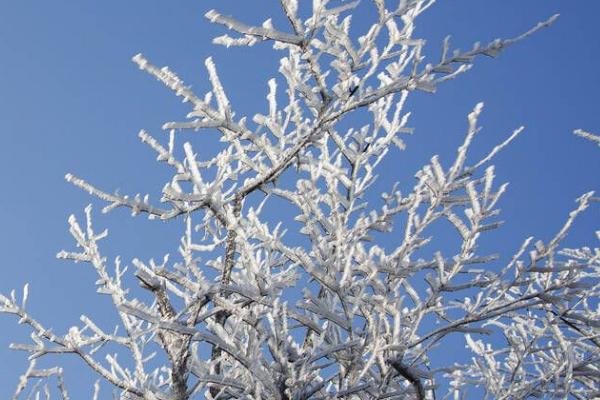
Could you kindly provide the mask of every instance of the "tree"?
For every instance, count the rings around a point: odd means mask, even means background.
[[[497,204],[507,185],[495,186],[492,159],[523,130],[519,128],[482,158],[471,161],[467,151],[479,131],[477,120],[484,107],[479,103],[468,117],[467,134],[454,159],[444,164],[437,156],[417,171],[413,188],[390,187],[386,193],[373,193],[377,170],[387,153],[406,147],[401,136],[411,132],[404,106],[410,92],[434,92],[437,86],[467,71],[477,56],[494,57],[505,48],[554,22],[556,15],[513,39],[494,41],[465,52],[451,50],[450,40],[444,41],[439,62],[423,65],[423,41],[412,37],[415,20],[434,3],[430,0],[401,0],[393,7],[382,0],[371,2],[378,16],[370,28],[352,27],[350,16],[359,2],[314,1],[311,10],[300,10],[297,0],[280,1],[290,27],[276,29],[269,19],[261,26],[250,26],[212,10],[205,17],[233,31],[213,41],[224,46],[250,46],[267,41],[282,53],[279,79],[269,80],[268,112],[255,114],[250,122],[235,115],[211,58],[205,60],[212,91],[200,98],[169,68],[157,68],[140,54],[132,60],[192,106],[187,121],[164,124],[170,140],[165,145],[143,130],[139,136],[174,173],[162,191],[161,207],[139,195],[132,197],[108,193],[69,173],[66,180],[107,202],[104,212],[121,206],[156,220],[181,219],[184,229],[178,259],[159,262],[134,259],[135,277],[151,300],[125,286],[125,270],[117,259],[114,269],[100,251],[99,242],[107,235],[92,228],[92,208],[87,207],[83,225],[73,215],[68,222],[78,250],[60,252],[57,257],[90,264],[98,274],[97,292],[111,297],[121,321],[119,330],[109,331],[85,317],[65,335],[54,334],[26,311],[27,285],[21,295],[0,296],[1,308],[32,328],[32,344],[12,346],[30,353],[31,364],[19,383],[16,398],[31,384],[33,396],[51,392],[44,380],[56,379],[58,397],[68,398],[60,367],[37,369],[36,360],[49,354],[73,353],[101,378],[93,391],[98,399],[102,387],[115,389],[122,399],[180,399],[203,398],[298,399],[343,397],[352,399],[464,397],[481,387],[490,398],[526,398],[534,396],[588,399],[600,395],[599,334],[600,248],[563,249],[561,243],[577,216],[596,200],[591,192],[583,195],[563,226],[547,244],[528,238],[506,266],[478,249],[479,237],[500,226]],[[218,131],[224,149],[202,160],[188,142],[181,152],[175,144],[178,131]],[[430,358],[434,348],[457,342],[457,334],[462,335],[474,356],[469,364],[436,365]],[[446,221],[455,228],[461,244],[451,253],[436,248],[431,228]],[[298,210],[294,221],[273,221],[270,209],[283,201]],[[303,241],[289,240],[285,233],[299,226]],[[596,135],[577,129],[579,136],[598,142]],[[385,246],[377,240],[387,234],[395,245]]]

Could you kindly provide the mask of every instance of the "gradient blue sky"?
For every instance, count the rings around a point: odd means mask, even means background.
[[[66,1],[3,1],[0,7],[0,132],[3,148],[0,160],[0,208],[4,214],[0,228],[0,292],[5,293],[30,281],[30,311],[60,333],[79,321],[80,314],[99,315],[99,321],[112,321],[106,299],[94,294],[94,275],[89,267],[55,260],[56,251],[73,246],[65,221],[70,213],[80,214],[92,199],[63,180],[65,172],[73,172],[106,189],[130,193],[149,192],[156,198],[170,171],[154,162],[154,154],[138,142],[137,133],[141,127],[157,135],[163,122],[181,118],[189,111],[165,88],[135,67],[129,58],[142,51],[155,65],[168,65],[202,94],[208,87],[203,61],[212,54],[238,114],[264,111],[267,78],[276,73],[277,56],[268,45],[228,50],[210,45],[211,38],[224,31],[207,23],[202,16],[210,7],[255,24],[273,15],[276,24],[282,20],[276,0]],[[505,254],[516,249],[528,234],[547,240],[558,229],[582,192],[600,188],[600,149],[570,134],[576,127],[600,133],[600,103],[597,97],[600,86],[600,33],[598,1],[518,0],[440,0],[418,23],[417,35],[428,39],[428,54],[437,55],[444,35],[453,34],[453,45],[468,49],[474,41],[514,35],[557,12],[562,16],[554,26],[507,50],[496,60],[480,59],[472,71],[441,87],[437,95],[414,94],[409,103],[415,135],[407,139],[408,151],[394,155],[386,162],[386,171],[396,171],[401,179],[412,176],[421,164],[438,152],[447,162],[464,136],[467,114],[479,100],[487,104],[480,123],[485,127],[474,149],[479,154],[505,138],[517,125],[526,125],[526,132],[496,159],[498,179],[512,182],[501,204],[506,223],[501,232],[495,233],[483,244]],[[135,256],[145,259],[176,251],[180,226],[130,218],[124,210],[105,216],[96,215],[95,224],[100,228],[109,227],[111,234],[105,248],[110,259],[120,253],[126,263]],[[27,341],[29,332],[10,316],[0,315],[0,398],[8,398],[26,364],[24,355],[7,350],[9,342]],[[594,244],[592,232],[599,227],[599,207],[589,210],[566,241],[568,245]],[[67,380],[74,398],[87,398],[93,378],[76,370],[80,362],[69,358]],[[366,23],[360,14],[354,21],[357,26]]]

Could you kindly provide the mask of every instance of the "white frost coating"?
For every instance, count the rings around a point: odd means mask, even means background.
[[[228,121],[231,120],[231,113],[229,101],[226,95],[219,78],[213,61],[211,57],[206,59],[205,64],[209,74],[210,81],[213,87],[213,92],[215,95],[221,117]]]
[[[600,145],[600,136],[587,132],[581,129],[578,129],[574,131],[575,136],[576,135],[582,137],[596,143],[599,147]]]
[[[276,28],[270,17],[260,26],[251,26],[213,10],[205,14],[209,21],[225,26],[231,33],[214,39],[216,43],[239,46],[274,41],[274,50],[283,50],[278,77],[269,80],[266,101],[253,115],[236,117],[211,57],[205,63],[212,90],[199,96],[167,67],[156,67],[138,53],[132,61],[191,105],[187,118],[163,124],[169,135],[163,139],[142,129],[137,136],[171,169],[157,208],[146,194],[124,195],[101,190],[70,173],[64,179],[107,203],[104,212],[120,206],[155,219],[183,222],[177,256],[158,260],[132,259],[133,277],[118,257],[111,263],[99,248],[106,231],[94,231],[91,207],[86,208],[84,225],[74,215],[67,219],[74,249],[57,253],[58,258],[89,264],[96,274],[95,290],[112,301],[120,321],[114,330],[85,315],[67,333],[54,333],[27,312],[28,286],[0,298],[0,311],[13,314],[32,329],[31,344],[11,346],[28,353],[32,362],[17,384],[17,395],[32,387],[32,396],[44,397],[47,387],[34,381],[44,379],[57,398],[69,399],[60,368],[38,369],[35,362],[46,355],[74,354],[100,378],[90,391],[97,400],[101,390],[129,400],[248,399],[399,399],[470,398],[474,385],[484,389],[488,398],[515,399],[542,397],[588,399],[600,394],[600,306],[600,248],[559,249],[574,222],[595,199],[590,192],[580,197],[562,227],[546,243],[528,238],[507,263],[480,248],[481,238],[501,225],[497,205],[507,185],[497,183],[492,158],[522,132],[522,126],[480,159],[472,159],[468,150],[478,136],[483,103],[477,104],[466,120],[466,134],[453,159],[435,156],[418,168],[413,185],[394,184],[386,193],[377,193],[375,183],[381,173],[393,178],[394,169],[382,170],[382,162],[394,147],[406,148],[402,137],[411,131],[406,103],[413,90],[434,92],[437,86],[466,72],[479,55],[496,56],[501,50],[553,22],[555,16],[516,38],[475,45],[469,52],[452,51],[448,37],[443,44],[439,63],[423,64],[423,39],[413,37],[416,19],[435,2],[431,0],[384,1],[350,2],[280,0],[288,25]],[[465,344],[472,361],[461,364],[431,356],[435,347],[454,346]],[[456,229],[457,240],[436,236],[436,226],[446,221]],[[213,132],[191,138],[182,145],[177,136],[181,130]],[[216,135],[223,145],[209,155],[203,143]],[[371,26],[360,26],[351,12],[374,16]],[[575,134],[599,143],[598,136],[579,130]],[[349,129],[341,119],[362,121]],[[283,218],[278,210],[284,202],[287,207]]]
[[[277,102],[276,98],[277,90],[277,84],[275,79],[271,79],[268,81],[268,85],[270,90],[268,96],[267,94],[267,99],[269,103],[269,116],[271,120],[275,120],[276,119],[277,109]]]

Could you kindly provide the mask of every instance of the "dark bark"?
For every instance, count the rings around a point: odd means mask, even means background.
[[[422,383],[417,375],[408,367],[404,365],[401,361],[397,360],[391,360],[390,364],[398,373],[400,375],[410,382],[415,389],[416,394],[418,400],[426,400],[426,393]]]

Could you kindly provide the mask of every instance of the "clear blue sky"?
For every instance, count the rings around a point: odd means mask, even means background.
[[[0,290],[3,294],[30,281],[30,311],[61,334],[84,313],[107,323],[112,319],[106,298],[93,294],[95,277],[89,267],[55,260],[56,251],[73,246],[65,221],[70,213],[80,214],[91,198],[63,181],[65,172],[73,172],[106,189],[130,193],[149,192],[156,198],[169,171],[154,162],[154,154],[138,142],[137,133],[141,127],[157,135],[162,122],[181,118],[189,111],[170,92],[130,63],[131,56],[141,51],[155,64],[168,65],[203,94],[208,87],[203,61],[212,54],[238,114],[263,111],[267,79],[277,70],[277,60],[269,45],[227,50],[210,45],[211,38],[224,31],[207,23],[202,16],[208,9],[215,8],[249,22],[260,22],[270,16],[281,22],[277,0],[66,1],[4,1],[0,6],[0,133],[2,140],[0,167],[2,223],[0,227],[1,280]],[[411,176],[425,160],[438,152],[447,161],[464,136],[466,115],[479,100],[486,102],[476,153],[489,149],[522,123],[527,131],[496,160],[498,179],[512,182],[501,204],[507,224],[484,244],[505,254],[516,249],[524,237],[532,234],[547,240],[559,227],[581,193],[600,188],[600,149],[570,134],[576,127],[600,133],[600,33],[598,1],[516,0],[441,0],[419,21],[417,34],[428,40],[428,54],[436,54],[445,35],[452,34],[455,45],[466,49],[474,42],[514,35],[557,12],[562,16],[552,27],[511,48],[495,60],[481,59],[469,73],[441,87],[437,95],[415,94],[409,102],[415,136],[408,139],[408,152],[390,157],[385,170],[398,172],[399,178]],[[124,210],[106,216],[96,215],[96,226],[110,228],[111,236],[104,249],[110,258],[120,254],[126,263],[135,256],[145,259],[176,251],[180,226],[129,218]],[[0,314],[0,398],[8,398],[26,366],[25,355],[7,350],[9,342],[28,340],[29,332],[11,317]],[[592,232],[599,227],[600,213],[597,206],[578,222],[567,243],[571,245],[592,244]],[[74,368],[82,364],[69,358],[67,382],[75,399],[89,396],[89,390],[83,390],[93,379]],[[365,24],[360,15],[353,23]]]

